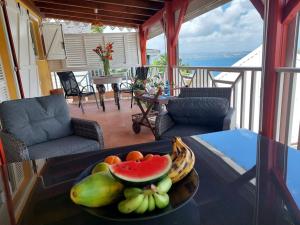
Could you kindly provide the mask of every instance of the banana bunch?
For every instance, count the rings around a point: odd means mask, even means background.
[[[167,193],[170,189],[172,185],[172,180],[168,177],[166,177],[156,185],[152,185],[147,188],[143,189],[134,187],[130,188],[126,188],[124,191],[124,195],[126,199],[122,201],[118,204],[118,208],[121,213],[127,214],[131,213],[142,214],[146,212],[151,212],[157,208],[161,209],[167,207],[169,203],[169,196]]]
[[[190,173],[194,166],[195,162],[195,156],[192,150],[184,143],[180,137],[175,137],[173,141],[171,159],[172,157],[173,163],[171,169],[168,175],[171,179],[173,184],[181,180]]]

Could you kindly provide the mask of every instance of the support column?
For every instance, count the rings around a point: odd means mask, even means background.
[[[146,29],[146,31],[141,28],[143,27],[140,27],[139,30],[139,35],[140,45],[141,59],[141,63],[143,66],[147,64],[147,55],[146,51],[147,39],[147,35],[148,37],[147,33],[148,33]]]
[[[284,7],[285,0],[266,0],[265,5],[266,9],[264,19],[265,23],[264,38],[264,48],[263,71],[263,75],[264,79],[263,86],[263,96],[262,113],[261,134],[270,138],[274,137],[275,126],[276,104],[276,98],[277,78],[276,68],[279,67],[284,66],[285,64],[286,53],[285,52],[287,44],[287,26],[283,25],[281,18],[282,18],[282,10]]]
[[[172,3],[171,1],[167,1],[165,2],[166,18],[166,23],[167,25],[166,30],[167,44],[167,51],[168,71],[168,76],[169,82],[172,86],[173,82],[173,66],[177,64],[177,60],[176,47],[178,45],[173,45],[172,41],[174,40],[175,34],[175,16],[172,7]],[[172,89],[171,92],[172,94]]]

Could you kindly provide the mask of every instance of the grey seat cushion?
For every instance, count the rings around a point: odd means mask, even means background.
[[[186,98],[179,98],[170,100],[167,106],[168,112],[176,124],[185,124],[207,126],[217,128],[221,128],[223,124],[223,120],[227,113],[229,109],[229,102],[226,98],[208,97],[188,97]]]
[[[78,136],[73,135],[71,136],[66,137],[59,139],[54,140],[47,142],[38,144],[30,146],[28,149],[30,158],[33,159],[50,158],[60,156],[93,151],[97,151],[100,150],[100,146],[98,142],[95,140],[85,138]]]
[[[29,146],[55,139],[65,137],[73,134],[69,112],[66,102],[63,95],[51,95],[51,96],[23,99],[4,102],[0,104],[0,118],[4,129],[8,132],[12,134],[18,139],[24,142],[28,146]]]
[[[210,127],[203,127],[195,125],[176,125],[174,126],[161,135],[161,139],[170,139],[176,136],[182,137],[208,133],[219,131],[215,129]]]

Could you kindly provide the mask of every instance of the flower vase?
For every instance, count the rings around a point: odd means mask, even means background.
[[[103,62],[103,67],[105,76],[111,75],[110,74],[110,67],[109,60],[108,59],[104,59]]]

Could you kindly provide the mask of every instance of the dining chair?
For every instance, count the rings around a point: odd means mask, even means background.
[[[68,71],[64,72],[57,72],[57,74],[63,87],[65,94],[65,98],[70,97],[74,97],[74,96],[78,97],[79,101],[78,108],[79,106],[84,114],[84,109],[82,103],[82,98],[85,97],[94,95],[98,109],[99,109],[99,106],[94,87],[92,85],[88,85],[84,86],[80,89],[79,85],[77,81],[73,72],[71,71]],[[90,88],[90,91],[87,89]]]
[[[134,81],[130,83],[128,82],[124,82],[120,84],[120,93],[127,93],[131,94],[131,108],[133,107],[134,91],[134,87],[136,83],[140,81],[145,82],[147,79],[148,75],[149,67],[137,67],[136,69],[135,76],[133,80]]]

